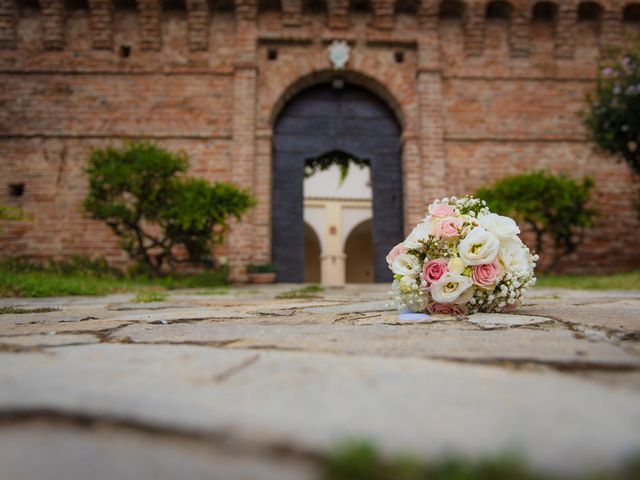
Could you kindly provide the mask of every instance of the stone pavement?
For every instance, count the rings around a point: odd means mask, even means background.
[[[521,452],[534,466],[572,473],[593,466],[613,466],[640,449],[640,292],[598,292],[534,289],[518,314],[476,315],[468,318],[438,317],[419,323],[399,322],[397,314],[387,308],[385,285],[353,286],[325,291],[310,299],[276,299],[277,294],[294,288],[291,284],[221,290],[173,292],[166,301],[146,304],[132,303],[132,295],[38,299],[1,299],[0,306],[56,308],[53,312],[0,314],[0,479],[226,479],[315,479],[319,459],[345,441],[368,438],[386,453],[400,452],[431,458],[449,451],[477,457],[507,450]]]

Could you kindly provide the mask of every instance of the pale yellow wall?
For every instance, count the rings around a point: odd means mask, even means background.
[[[316,250],[311,244],[311,233],[315,232],[319,240],[318,244],[320,269],[319,280],[323,285],[343,285],[347,282],[372,282],[372,254],[366,252],[372,250],[371,228],[359,227],[368,223],[371,224],[372,210],[371,202],[367,200],[327,199],[305,199],[304,204],[305,236],[305,282],[316,282],[315,266],[317,261],[314,257]],[[355,228],[357,230],[353,241],[357,247],[352,247],[347,251],[347,240]],[[354,265],[352,269],[353,273],[348,276],[346,271],[348,263]],[[349,261],[348,255],[355,257]]]

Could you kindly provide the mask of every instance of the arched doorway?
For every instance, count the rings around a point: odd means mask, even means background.
[[[373,281],[373,254],[372,231],[372,221],[369,219],[357,225],[349,234],[345,243],[344,249],[346,256],[346,283],[369,283]]]
[[[305,222],[304,225],[304,283],[321,283],[321,269],[320,260],[321,250],[320,241],[314,229],[310,225]]]
[[[370,161],[373,193],[373,279],[378,282],[389,281],[391,277],[385,261],[385,255],[403,236],[403,225],[400,126],[393,112],[379,97],[361,87],[340,82],[312,86],[296,95],[286,104],[275,123],[274,132],[272,208],[272,259],[277,269],[279,281],[303,282],[304,276],[303,182],[305,159],[319,156],[332,151],[344,151]]]

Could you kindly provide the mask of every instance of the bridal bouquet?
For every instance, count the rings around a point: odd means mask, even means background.
[[[389,252],[387,262],[394,275],[392,290],[395,306],[404,311],[459,315],[480,312],[513,311],[520,303],[525,290],[535,284],[534,269],[538,256],[532,254],[519,238],[520,229],[512,218],[491,213],[483,200],[470,197],[457,198],[451,197],[436,201],[428,206],[428,215],[413,230],[408,237]]]

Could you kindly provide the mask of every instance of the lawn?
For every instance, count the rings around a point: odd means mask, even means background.
[[[109,267],[105,262],[78,258],[63,262],[51,262],[45,266],[14,259],[5,259],[0,262],[0,297],[40,297],[78,295],[104,295],[113,293],[130,292],[137,293],[139,302],[158,301],[163,299],[162,291],[180,288],[213,288],[226,284],[226,271],[210,271],[183,277],[170,276],[159,278],[154,278],[144,275],[129,275]]]
[[[78,257],[64,262],[51,262],[45,266],[14,259],[0,260],[0,297],[38,297],[80,295],[102,295],[125,292],[142,293],[138,297],[140,302],[158,301],[165,297],[159,292],[180,288],[198,288],[202,294],[226,284],[226,271],[210,271],[188,276],[171,276],[156,278],[138,274],[126,274],[110,267],[103,260],[90,260]],[[586,289],[609,290],[613,289],[640,290],[640,270],[631,272],[611,275],[556,275],[544,274],[538,276],[537,286],[577,289]],[[322,291],[321,287],[311,285],[279,294],[279,298],[312,298]]]
[[[446,457],[430,462],[426,462],[407,456],[385,457],[370,443],[351,443],[334,452],[323,464],[323,480],[636,480],[640,479],[640,453],[630,457],[617,468],[586,471],[575,475],[560,475],[538,470],[528,465],[518,455],[506,454],[489,458],[471,459],[459,457]]]
[[[537,287],[549,287],[579,289],[610,290],[640,290],[640,270],[630,272],[610,275],[549,275],[551,274],[538,275]]]

